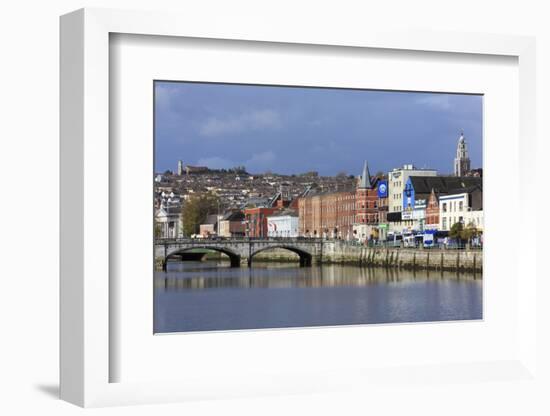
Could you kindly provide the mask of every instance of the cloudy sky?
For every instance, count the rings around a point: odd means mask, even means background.
[[[434,168],[443,173],[452,173],[457,140],[463,128],[473,167],[482,167],[482,96],[357,90],[169,82],[155,82],[155,170],[159,173],[168,169],[175,171],[180,158],[185,164],[207,166],[211,168],[229,168],[243,164],[250,173],[272,172],[290,174],[314,170],[323,175],[333,175],[343,171],[349,174],[359,175],[364,160],[368,161],[371,172],[384,171],[410,163],[420,168]]]

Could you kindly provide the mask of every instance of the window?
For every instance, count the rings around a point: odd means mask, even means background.
[[[459,204],[459,211],[463,211],[463,201],[460,201]]]
[[[442,220],[442,226],[443,230],[446,230],[447,226],[447,219],[445,216]]]
[[[442,206],[442,210],[443,212],[447,212],[447,203],[443,203]]]

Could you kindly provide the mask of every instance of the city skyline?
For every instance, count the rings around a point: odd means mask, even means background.
[[[313,170],[330,177],[344,171],[348,174],[357,175],[366,158],[372,173],[389,170],[411,163],[417,167],[435,169],[444,174],[452,174],[458,138],[464,132],[473,169],[482,166],[482,96],[476,95],[314,88],[171,82],[155,82],[155,171],[160,172],[167,170],[175,171],[177,162],[180,158],[185,164],[206,166],[213,169],[230,168],[243,165],[251,174],[271,171],[282,174],[296,174]]]

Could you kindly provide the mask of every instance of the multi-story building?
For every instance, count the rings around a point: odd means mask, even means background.
[[[424,199],[416,199],[414,208],[412,211],[412,221],[410,231],[423,232],[425,229],[426,211],[427,205],[427,201]]]
[[[181,207],[172,205],[166,206],[164,205],[155,211],[155,238],[177,238],[182,236],[181,217]]]
[[[251,207],[244,209],[244,214],[245,218],[244,222],[246,227],[245,232],[246,236],[256,238],[261,238],[268,237],[269,233],[268,224],[268,217],[287,209],[287,212],[297,206],[296,202],[290,199],[290,196],[283,191],[279,190],[273,197],[268,199],[264,206],[255,207]]]
[[[245,235],[245,225],[244,221],[245,217],[243,211],[232,211],[227,213],[222,217],[218,223],[219,227],[218,234],[222,237],[241,237]]]
[[[355,190],[346,190],[348,191],[321,193],[316,193],[312,192],[307,196],[299,198],[298,205],[300,235],[308,237],[317,237],[332,238],[351,239],[353,235],[353,227],[355,216]]]
[[[475,185],[468,188],[462,189],[458,189],[451,191],[446,195],[440,196],[439,201],[440,230],[445,231],[449,231],[455,223],[461,223],[465,226],[472,224],[479,230],[483,230],[483,217],[482,194],[482,187],[479,185]]]
[[[417,176],[436,177],[438,171],[431,169],[417,169],[411,164],[406,164],[401,168],[397,168],[388,173],[388,218],[389,230],[395,232],[402,232],[404,228],[409,227],[408,223],[403,223],[402,216],[401,214],[404,206],[404,192],[407,181],[412,176]]]
[[[482,182],[482,178],[478,177],[465,177],[443,176],[430,177],[420,176],[411,176],[407,181],[403,194],[402,223],[403,228],[412,231],[423,231],[425,228],[430,229],[438,229],[440,224],[439,217],[439,199],[446,195],[453,193],[454,194],[465,192],[469,189],[481,189]],[[422,224],[420,218],[424,217],[424,223]],[[422,214],[418,212],[422,210],[427,211]],[[429,224],[428,228],[423,226]]]
[[[439,227],[439,200],[437,194],[433,188],[427,201],[426,211],[425,218],[425,229],[430,230],[437,230]]]
[[[378,232],[378,205],[379,199],[376,185],[379,178],[372,178],[369,171],[367,162],[365,161],[362,174],[359,178],[357,185],[355,199],[355,219],[353,227],[353,237],[361,241],[374,237]]]
[[[388,173],[388,181],[389,187],[388,200],[389,212],[401,212],[403,209],[403,192],[405,189],[406,183],[410,176],[421,176],[434,177],[438,174],[436,170],[428,169],[417,169],[411,164],[405,164],[402,168],[394,169]]]
[[[247,208],[244,210],[245,222],[245,232],[246,236],[253,238],[264,238],[268,237],[268,222],[267,218],[279,210],[275,207],[257,207],[255,208]]]
[[[368,225],[378,223],[378,196],[376,188],[376,178],[371,178],[367,163],[365,161],[362,174],[359,178],[356,190],[355,203],[355,224],[364,224]]]
[[[218,226],[219,216],[214,214],[210,214],[212,215],[208,215],[204,222],[199,226],[199,233],[202,238],[207,238],[218,234]]]
[[[336,192],[328,192],[322,193],[311,191],[307,196],[299,198],[298,203],[299,223],[301,236],[313,237],[336,238],[348,240],[355,239],[365,239],[374,234],[378,223],[378,205],[379,199],[377,189],[378,178],[371,177],[366,161],[362,173],[353,187]]]

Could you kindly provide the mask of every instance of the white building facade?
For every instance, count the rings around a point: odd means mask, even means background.
[[[155,216],[155,236],[158,238],[178,238],[182,236],[182,230],[181,217],[179,209],[175,209],[172,207],[162,207],[156,211]]]
[[[388,212],[389,214],[403,211],[404,199],[404,192],[407,181],[410,176],[437,176],[437,171],[432,169],[417,169],[412,164],[408,164],[400,168],[394,169],[388,173]],[[406,219],[407,222],[389,222],[389,230],[398,233],[402,232],[404,228],[408,228],[411,224],[412,216],[412,212],[409,218]],[[406,213],[405,217],[409,217]]]
[[[268,237],[285,237],[290,238],[299,236],[299,218],[297,214],[280,214],[276,215],[268,216],[267,219]]]
[[[469,207],[471,205],[469,200],[470,196],[468,193],[462,193],[460,194],[456,194],[441,196],[439,199],[439,206],[440,218],[439,229],[443,231],[449,231],[453,225],[460,222],[466,227],[470,224],[473,224],[478,230],[483,231],[483,210],[473,210]]]

